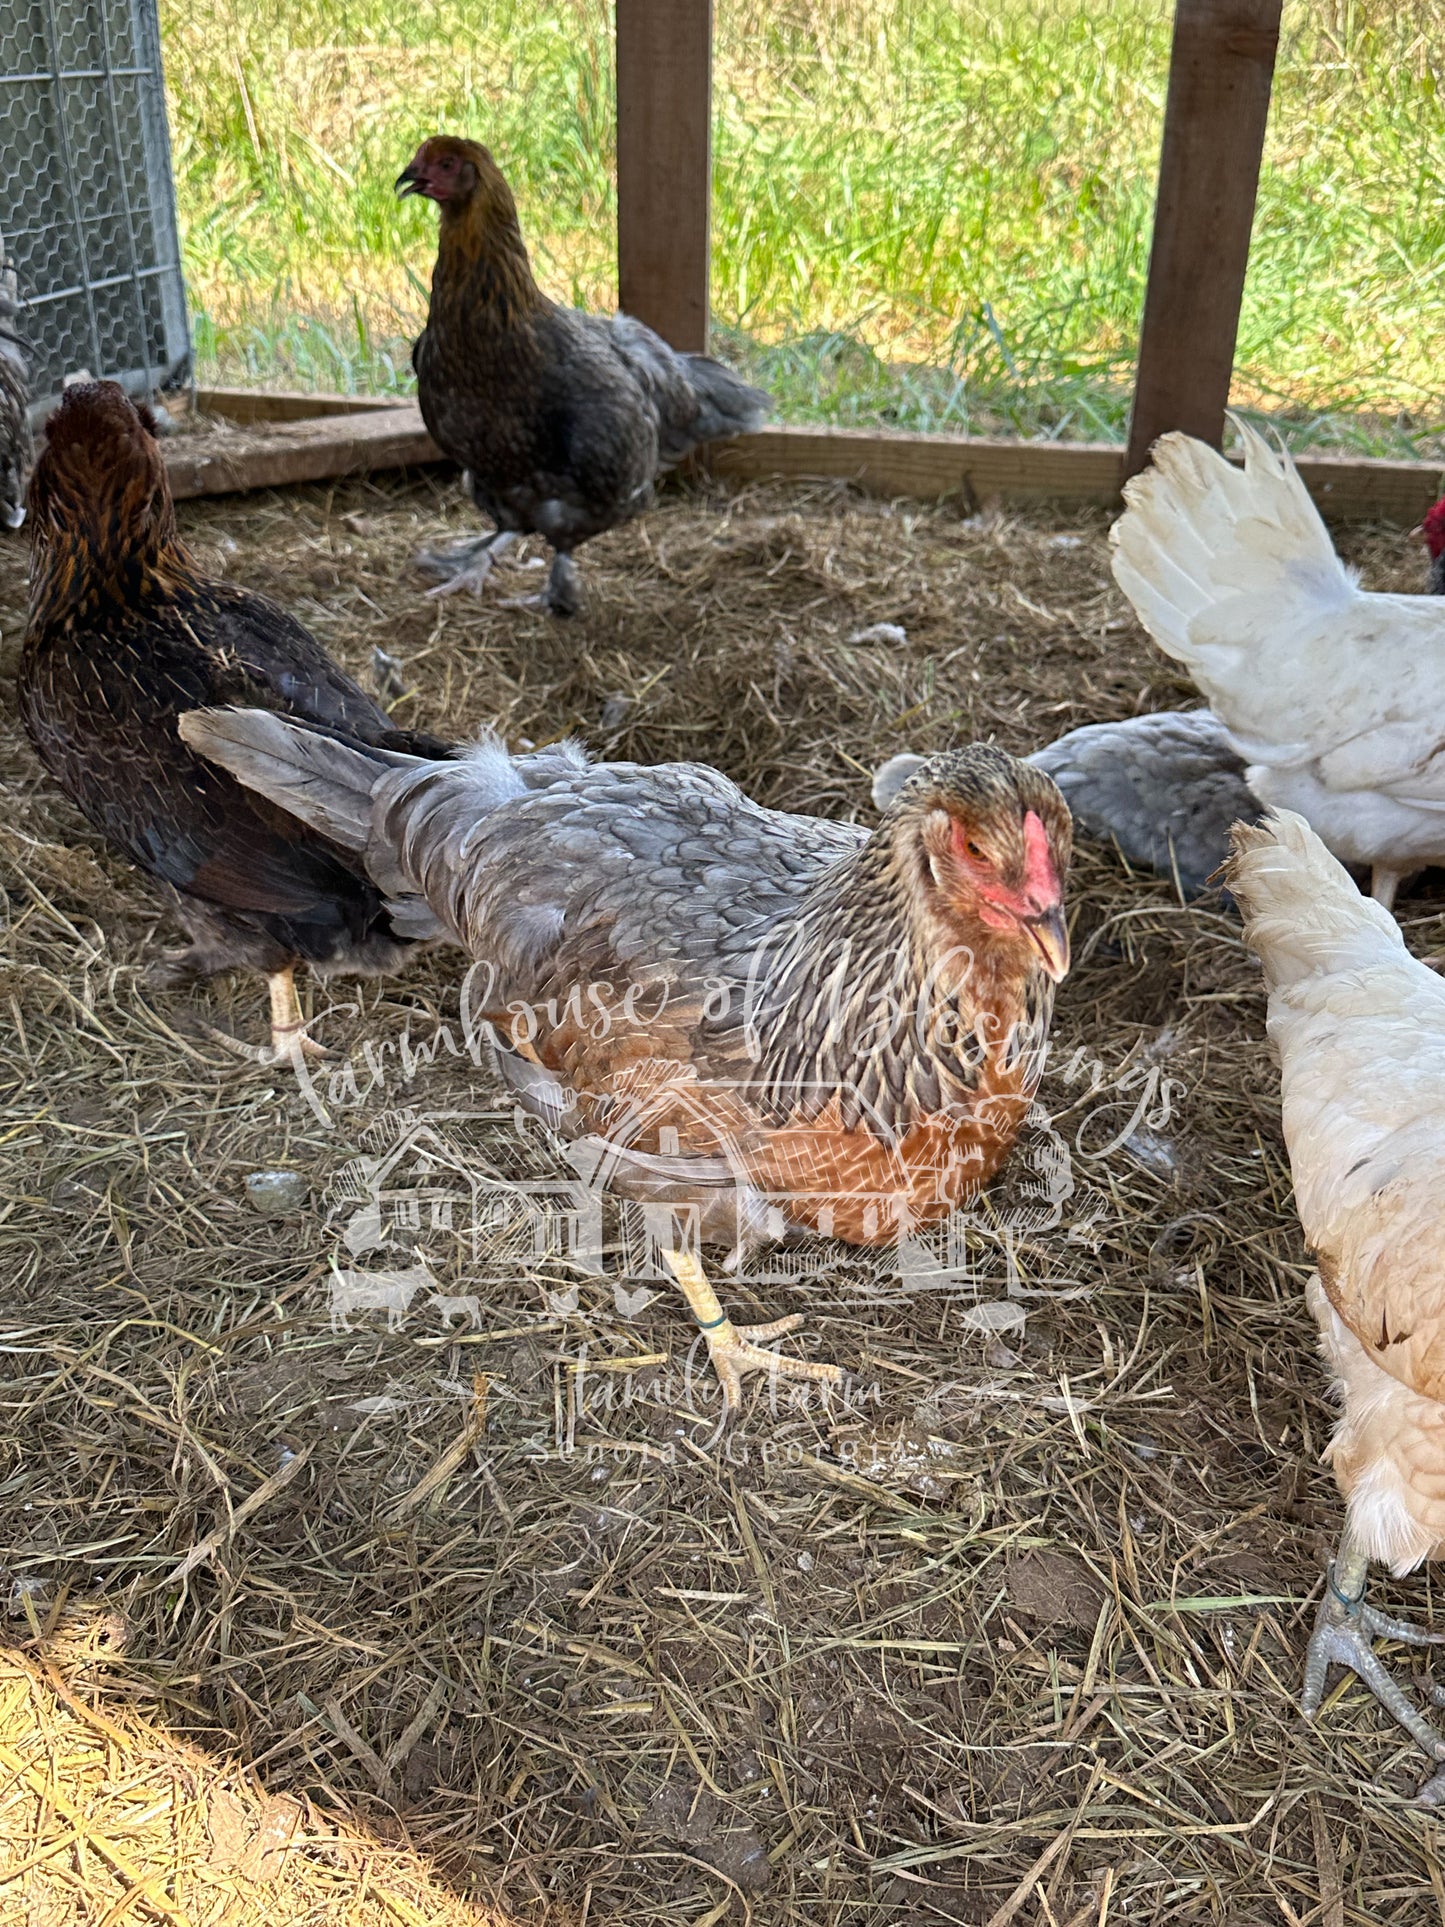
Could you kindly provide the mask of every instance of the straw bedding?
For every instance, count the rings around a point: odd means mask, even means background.
[[[385,984],[311,986],[329,1059],[311,1089],[227,1057],[204,1025],[261,1037],[264,999],[254,980],[159,993],[140,974],[166,932],[148,893],[47,787],[9,709],[0,736],[0,996],[9,1034],[0,1116],[5,1664],[0,1674],[0,1920],[756,1922],[1415,1922],[1445,1917],[1432,1822],[1407,1805],[1422,1764],[1352,1686],[1303,1734],[1291,1700],[1339,1504],[1318,1462],[1330,1419],[1308,1320],[1256,975],[1221,904],[1189,906],[1096,847],[1079,855],[1075,952],[1033,1146],[960,1235],[953,1275],[896,1276],[824,1244],[795,1255],[794,1276],[723,1291],[752,1316],[810,1309],[799,1345],[848,1366],[849,1388],[831,1407],[760,1389],[743,1421],[722,1437],[677,1294],[627,1267],[614,1211],[606,1277],[489,1208],[504,1180],[532,1199],[569,1173],[458,1042],[456,961],[438,952]],[[1021,751],[1077,725],[1188,699],[1112,589],[1102,516],[975,514],[866,501],[840,489],[686,490],[583,554],[588,610],[569,626],[473,600],[426,601],[406,558],[467,514],[442,482],[355,486],[187,506],[182,524],[208,563],[289,603],[357,674],[385,650],[400,716],[458,730],[494,719],[514,741],[577,731],[602,755],[712,760],[767,803],[867,818],[867,772],[888,754],[987,734]],[[399,1152],[437,1210],[377,1252],[356,1225]],[[337,1307],[338,1279],[384,1265],[431,1281],[387,1310]],[[1418,587],[1418,558],[1393,534],[1346,544],[1376,586]],[[23,554],[0,548],[0,671],[10,675],[23,621]],[[1439,903],[1418,892],[1401,906],[1417,952],[1445,940]],[[443,1211],[439,1193],[480,1169],[492,1188]],[[1428,1614],[1429,1579],[1393,1588],[1397,1607]],[[502,593],[536,586],[535,571],[503,569]]]

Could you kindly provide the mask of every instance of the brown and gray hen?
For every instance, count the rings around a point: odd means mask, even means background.
[[[874,830],[761,808],[717,771],[698,765],[591,765],[567,747],[517,764],[493,741],[448,766],[351,746],[267,714],[230,710],[183,718],[183,737],[238,778],[352,850],[390,901],[422,901],[436,925],[484,965],[479,1013],[494,1022],[502,1068],[520,1100],[573,1140],[573,1161],[594,1180],[691,1222],[698,1241],[742,1253],[795,1227],[870,1246],[946,1217],[998,1171],[1010,1153],[1040,1077],[1055,984],[1069,964],[1062,892],[1071,850],[1068,811],[1050,779],[991,746],[930,758]],[[679,1247],[668,1259],[704,1333],[730,1408],[749,1370],[832,1378],[833,1368],[780,1357],[757,1344],[799,1321],[738,1330],[725,1316],[695,1254]]]
[[[702,443],[750,431],[764,420],[769,400],[708,356],[678,354],[642,323],[622,313],[608,318],[559,305],[542,294],[533,276],[512,193],[487,148],[473,141],[438,136],[424,142],[397,182],[399,193],[431,198],[439,205],[439,243],[427,324],[412,353],[422,415],[437,446],[463,466],[471,496],[496,531],[453,552],[424,551],[419,562],[447,578],[433,594],[483,586],[495,559],[520,535],[539,533],[555,551],[544,604],[556,615],[573,614],[581,604],[573,551],[584,542],[649,508],[658,476]]]

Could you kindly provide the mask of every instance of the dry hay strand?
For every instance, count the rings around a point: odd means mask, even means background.
[[[1359,1690],[1343,1685],[1306,1736],[1292,1711],[1305,1639],[1340,1505],[1318,1457],[1329,1430],[1255,974],[1230,914],[1084,847],[1074,885],[1076,949],[1043,1098],[1074,1189],[1047,1212],[1049,1156],[1019,1159],[963,1238],[971,1289],[892,1281],[872,1261],[817,1243],[787,1277],[722,1290],[748,1316],[807,1309],[795,1346],[848,1367],[848,1393],[829,1405],[759,1388],[730,1434],[685,1396],[690,1329],[674,1292],[625,1266],[615,1211],[605,1278],[446,1191],[458,1167],[532,1187],[567,1171],[458,1046],[457,963],[439,952],[387,983],[310,989],[332,1057],[308,1101],[292,1079],[224,1059],[202,1023],[259,1036],[263,997],[254,981],[155,992],[142,971],[166,933],[153,897],[44,783],[10,713],[0,744],[5,813],[0,990],[13,1041],[0,1110],[6,1453],[0,1507],[12,1639],[127,1734],[131,1708],[339,1840],[410,1841],[439,1892],[544,1923],[1205,1922],[1436,1919],[1441,1889],[1431,1824],[1406,1804],[1422,1766]],[[867,817],[867,772],[893,751],[991,735],[1022,751],[1075,725],[1187,700],[1111,587],[1101,516],[977,516],[868,501],[839,488],[686,491],[583,553],[587,610],[569,625],[471,600],[425,601],[409,553],[470,523],[454,492],[430,481],[188,505],[182,520],[205,562],[286,602],[363,678],[379,645],[402,666],[401,718],[459,731],[495,718],[514,741],[578,732],[604,755],[711,760],[768,803]],[[378,1256],[357,1230],[389,1158],[435,1128],[415,1226]],[[426,1266],[432,1285],[393,1309],[331,1314],[339,1271]],[[123,1616],[125,1646],[90,1675],[59,1637],[69,1612]],[[1350,544],[1378,586],[1417,586],[1417,556],[1383,535]],[[282,1168],[298,1182],[276,1218],[249,1204],[246,1177]],[[23,565],[0,547],[0,627],[19,635]],[[1401,904],[1417,951],[1445,940],[1432,897]],[[1429,1614],[1429,1579],[1379,1588],[1398,1610]]]
[[[140,1709],[105,1693],[105,1668],[125,1639],[118,1613],[63,1615],[42,1640],[40,1659],[0,1648],[0,1918],[35,1927],[76,1927],[76,1923],[157,1922],[169,1927],[222,1927],[262,1921],[285,1927],[337,1917],[356,1927],[499,1927],[498,1915],[460,1900],[430,1875],[421,1856],[401,1841],[381,1841],[322,1813],[309,1799],[270,1795],[245,1762],[213,1756],[150,1723]]]

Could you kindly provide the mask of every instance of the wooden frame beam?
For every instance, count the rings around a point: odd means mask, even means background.
[[[1125,472],[1131,476],[1146,464],[1151,444],[1164,432],[1182,430],[1219,447],[1229,394],[1280,23],[1281,0],[1177,0],[1155,216]]]
[[[994,499],[1011,504],[1041,503],[1119,507],[1125,473],[1125,451],[1115,444],[1045,443],[863,430],[770,427],[708,449],[709,469],[736,481],[833,479],[848,480],[875,494],[932,500],[952,498],[969,507]],[[1325,518],[1336,521],[1373,520],[1411,528],[1445,491],[1445,462],[1302,455],[1293,458],[1302,479]]]
[[[773,427],[707,449],[705,469],[730,480],[847,481],[878,495],[977,504],[984,502],[1117,505],[1124,476],[1124,451],[1116,445],[998,440],[860,429]],[[162,444],[176,499],[245,491],[443,462],[445,458],[428,437],[415,404],[389,404],[368,398],[207,389],[197,395],[201,408],[258,431],[231,444],[182,434]],[[1301,455],[1296,465],[1318,505],[1332,520],[1373,519],[1411,527],[1445,491],[1445,463]]]
[[[617,207],[619,295],[621,309],[645,323],[681,352],[701,352],[707,349],[710,255],[712,0],[616,0]]]

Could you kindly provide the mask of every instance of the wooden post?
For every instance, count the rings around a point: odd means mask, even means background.
[[[681,351],[702,352],[707,346],[710,248],[711,88],[712,0],[616,0],[616,54],[618,253],[620,306]]]
[[[1168,430],[1182,430],[1219,447],[1227,408],[1281,14],[1281,0],[1177,0],[1155,216],[1125,472],[1132,475],[1146,464],[1151,443]]]

